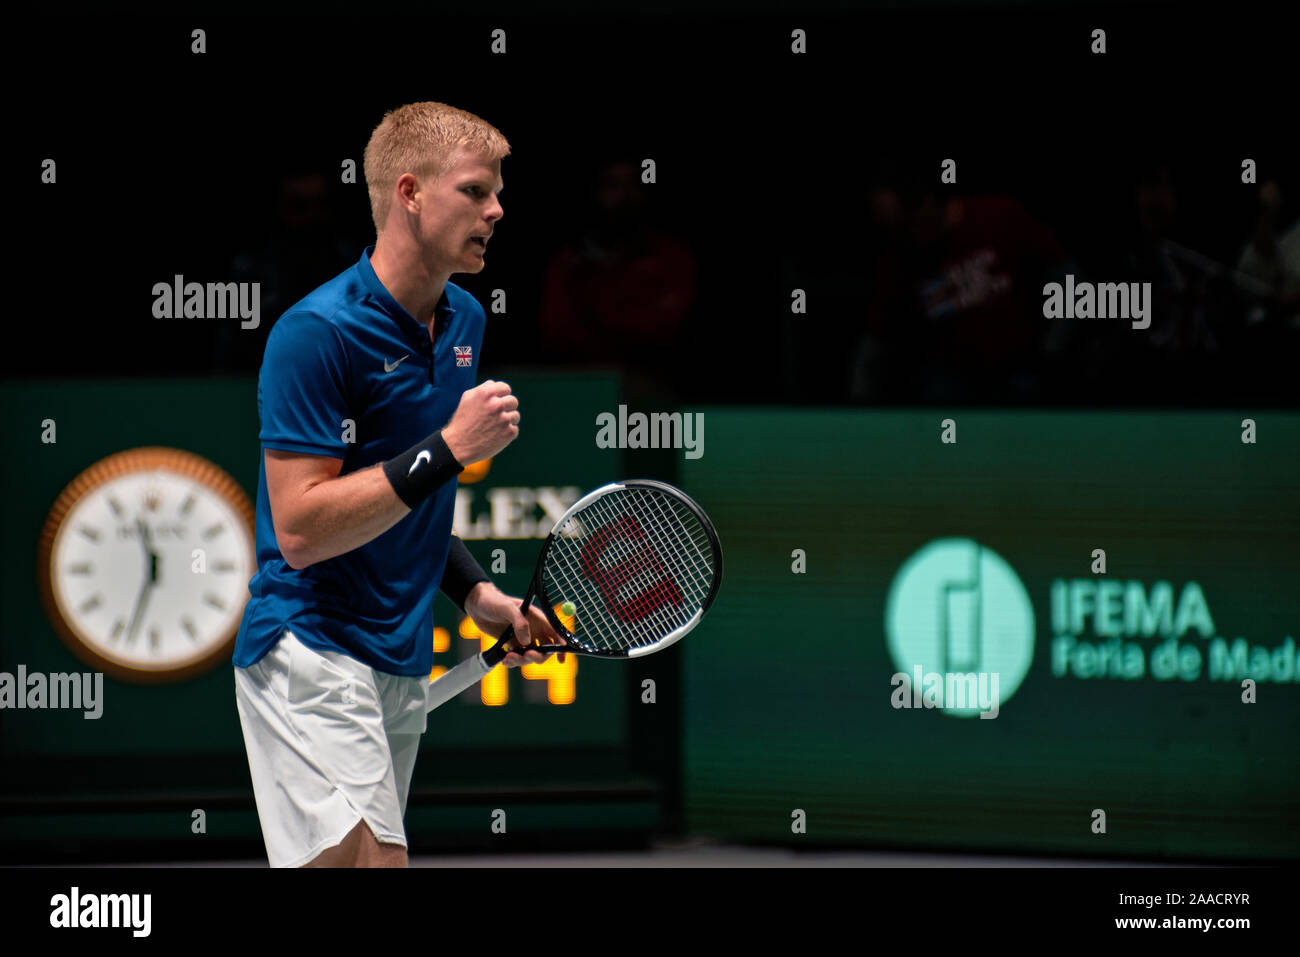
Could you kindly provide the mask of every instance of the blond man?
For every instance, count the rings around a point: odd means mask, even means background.
[[[406,866],[404,814],[420,738],[426,727],[426,696],[432,663],[433,603],[439,588],[489,633],[515,627],[517,651],[506,657],[508,667],[545,659],[528,645],[558,640],[542,613],[499,591],[451,531],[457,476],[465,466],[502,452],[519,433],[519,403],[504,382],[475,383],[485,320],[483,307],[449,277],[483,270],[487,246],[503,214],[501,164],[510,147],[497,129],[473,115],[440,103],[413,103],[388,113],[370,137],[363,164],[378,239],[353,266],[288,308],[269,334],[258,384],[261,452],[256,525],[257,567],[235,649],[236,695],[261,825],[271,866]]]

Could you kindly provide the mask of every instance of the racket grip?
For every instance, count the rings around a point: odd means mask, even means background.
[[[426,700],[426,713],[435,709],[471,687],[480,680],[504,659],[507,650],[506,645],[513,637],[513,628],[509,628],[496,645],[463,661],[433,681],[428,688]]]

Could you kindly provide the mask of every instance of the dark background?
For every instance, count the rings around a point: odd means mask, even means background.
[[[707,3],[618,18],[595,13],[432,15],[417,6],[369,19],[314,16],[126,18],[29,29],[21,41],[54,82],[35,86],[16,104],[19,209],[26,210],[19,335],[33,337],[36,352],[5,350],[4,372],[19,375],[255,374],[270,325],[283,307],[353,262],[373,236],[360,161],[367,138],[386,110],[416,99],[440,99],[477,113],[506,133],[514,151],[503,165],[505,214],[481,275],[460,278],[480,299],[504,288],[509,310],[488,325],[487,364],[603,364],[633,373],[633,392],[692,401],[870,404],[1294,405],[1299,305],[1245,292],[1204,260],[1232,268],[1260,226],[1261,186],[1240,183],[1243,157],[1278,188],[1270,235],[1294,228],[1300,209],[1299,161],[1286,103],[1287,34],[1268,7],[929,4],[917,9],[802,5],[799,14]],[[693,284],[668,267],[628,298],[685,285],[679,323],[651,310],[633,337],[616,337],[598,315],[578,342],[539,326],[548,264],[565,245],[622,230],[641,237],[651,230],[691,264]],[[1012,268],[1018,302],[958,320],[921,318],[897,294],[962,257],[959,250],[917,251],[908,229],[925,196],[991,205],[988,229],[1032,256]],[[1121,320],[1073,321],[1050,352],[1040,287],[1067,270],[1091,281],[1158,280],[1153,328],[1139,333]],[[265,317],[256,331],[228,322],[152,319],[150,288],[178,273],[197,282],[261,279]],[[624,201],[636,200],[639,161],[654,158],[659,181],[641,188],[638,212],[600,218],[594,188],[623,159]],[[1205,259],[1160,260],[1158,244],[1170,240]],[[58,160],[58,186],[41,185],[33,172],[46,157]],[[881,197],[905,202],[896,229],[886,221]],[[958,161],[957,185],[937,183],[942,159]],[[1108,53],[1089,53],[1091,29],[1106,28]],[[793,27],[808,31],[808,54],[789,52]],[[791,315],[791,289],[807,290],[808,314]],[[207,54],[189,52],[193,27],[207,30]],[[490,32],[506,29],[507,55],[490,53]],[[358,184],[339,183],[341,162],[357,161]]]

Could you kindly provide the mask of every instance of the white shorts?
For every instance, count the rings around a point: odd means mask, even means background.
[[[260,822],[271,867],[297,867],[309,862],[326,849],[339,844],[359,821],[364,819],[379,842],[407,846],[403,820],[420,738],[426,727],[427,678],[397,676],[379,672],[345,654],[311,650],[287,630],[274,648],[251,668],[235,668],[236,697]]]

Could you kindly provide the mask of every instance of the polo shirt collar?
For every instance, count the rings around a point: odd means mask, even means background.
[[[426,345],[430,343],[427,327],[415,319],[391,294],[378,278],[370,261],[375,246],[371,245],[365,248],[358,264],[358,270],[364,284],[383,310],[395,320],[406,334],[420,344]],[[445,285],[442,294],[435,308],[435,319],[434,336],[440,335],[450,322],[454,312],[449,302]]]

